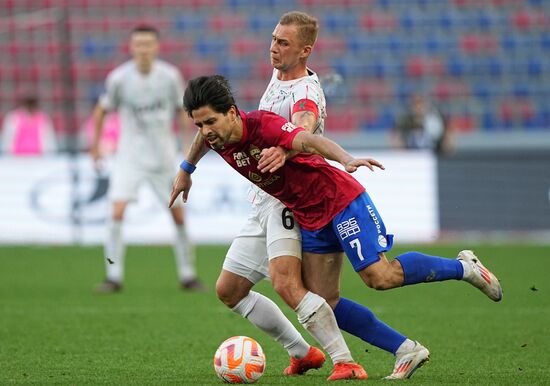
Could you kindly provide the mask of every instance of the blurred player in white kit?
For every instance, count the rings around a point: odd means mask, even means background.
[[[132,59],[122,64],[111,71],[106,80],[106,89],[94,110],[94,138],[91,150],[91,155],[97,168],[101,167],[100,141],[105,116],[109,111],[118,110],[121,122],[121,132],[113,170],[111,175],[109,197],[112,209],[105,246],[106,280],[96,287],[96,291],[106,293],[116,292],[122,289],[124,274],[124,258],[125,250],[122,234],[122,223],[127,205],[137,199],[138,189],[142,183],[148,183],[160,201],[164,203],[170,192],[177,150],[177,137],[172,129],[176,117],[183,131],[189,129],[188,117],[182,109],[184,84],[181,76],[176,67],[157,58],[159,47],[159,34],[155,27],[144,25],[140,25],[132,30],[129,45]],[[176,238],[174,246],[178,276],[182,289],[195,290],[204,289],[197,277],[194,262],[193,249],[187,236],[182,205],[177,205],[170,209],[176,228]]]

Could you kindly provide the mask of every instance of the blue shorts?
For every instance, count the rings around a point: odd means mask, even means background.
[[[312,231],[301,229],[302,239],[302,251],[320,254],[339,252],[345,252],[355,271],[359,271],[380,260],[379,253],[389,251],[393,244],[393,235],[386,234],[386,228],[375,206],[368,194],[364,192],[353,201],[346,208],[336,215],[330,223],[320,230]]]

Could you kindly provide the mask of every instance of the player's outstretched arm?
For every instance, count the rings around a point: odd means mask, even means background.
[[[205,145],[203,136],[198,132],[197,132],[185,160],[182,163],[173,184],[169,203],[168,207],[172,207],[179,194],[182,193],[182,201],[186,204],[192,184],[191,174],[195,169],[197,164],[200,160],[210,149]]]
[[[379,162],[372,158],[360,159],[356,159],[348,153],[340,146],[334,142],[324,137],[314,135],[305,131],[300,131],[295,137],[292,144],[293,150],[309,153],[315,153],[319,154],[325,158],[331,160],[336,161],[343,165],[348,173],[352,173],[357,170],[360,166],[366,166],[373,172],[375,167],[385,170],[384,166]]]

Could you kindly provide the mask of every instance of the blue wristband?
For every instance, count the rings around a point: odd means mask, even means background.
[[[191,174],[195,171],[196,167],[196,166],[185,160],[181,162],[180,167],[183,170],[189,174]]]

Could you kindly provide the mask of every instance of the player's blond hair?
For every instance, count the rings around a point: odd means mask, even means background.
[[[279,25],[296,25],[299,30],[299,35],[303,43],[313,46],[317,38],[319,28],[319,24],[317,19],[303,12],[296,11],[292,11],[282,15],[279,21]]]

